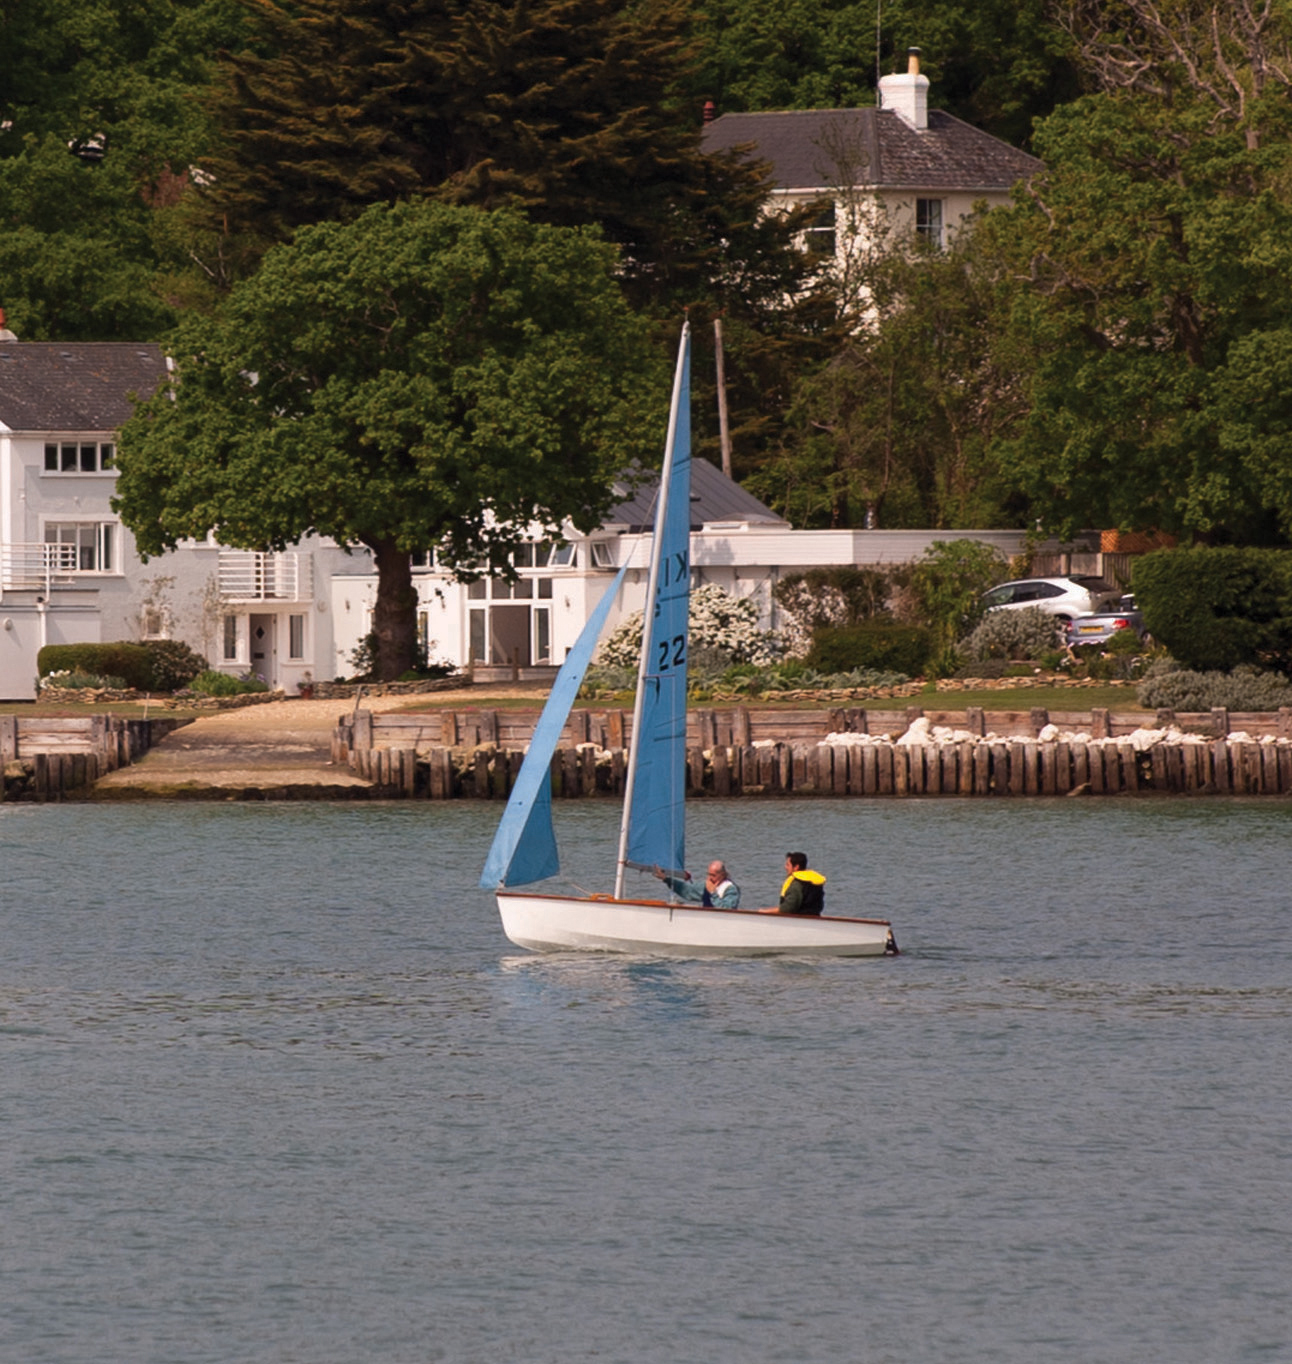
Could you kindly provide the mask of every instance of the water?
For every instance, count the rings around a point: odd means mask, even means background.
[[[474,888],[494,813],[466,805],[0,807],[0,1274],[0,1359],[28,1364],[529,1362],[892,1364],[939,1360],[1134,1362],[1292,1359],[1288,1293],[1292,1005],[1288,882],[1292,802],[1072,800],[1047,802],[706,803],[692,807],[692,862],[725,855],[750,904],[774,897],[786,848],[803,846],[830,879],[830,902],[892,917],[903,957],[880,961],[668,963],[520,954],[502,939],[490,898]],[[599,803],[557,811],[570,863],[584,884],[602,884],[617,812]]]

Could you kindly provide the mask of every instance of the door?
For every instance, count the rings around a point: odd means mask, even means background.
[[[530,608],[528,604],[518,605],[493,605],[490,609],[490,662],[494,664],[517,664],[528,667],[531,663],[530,642]]]
[[[276,633],[276,617],[269,614],[253,614],[249,616],[250,671],[272,687],[277,684]]]

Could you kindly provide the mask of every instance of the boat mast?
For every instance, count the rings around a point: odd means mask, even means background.
[[[625,791],[616,868],[614,899],[622,899],[627,865],[627,850],[639,751],[639,743],[645,698],[645,685],[649,663],[651,627],[661,567],[663,531],[666,521],[683,377],[688,356],[690,329],[689,320],[684,322],[676,367],[664,457],[657,501],[646,596],[643,611],[642,634],[629,755],[625,778]]]

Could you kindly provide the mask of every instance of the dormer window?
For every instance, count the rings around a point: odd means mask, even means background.
[[[112,472],[114,468],[115,448],[113,443],[90,440],[64,440],[45,443],[44,472],[48,474],[87,474]]]

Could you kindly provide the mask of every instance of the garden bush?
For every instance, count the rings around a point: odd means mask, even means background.
[[[1054,652],[1059,636],[1059,624],[1054,616],[1037,607],[1027,607],[1020,610],[1000,610],[988,613],[970,633],[956,645],[956,650],[969,662],[979,662],[989,659],[1037,659]]]
[[[195,677],[208,668],[208,661],[181,640],[150,640],[144,644],[151,661],[151,675],[150,690],[172,692],[187,686]]]
[[[1133,589],[1148,631],[1183,667],[1202,672],[1226,671],[1242,663],[1284,670],[1292,666],[1292,551],[1256,548],[1192,547],[1157,551],[1136,559],[1132,572]]]
[[[814,632],[812,646],[804,662],[810,668],[822,674],[846,673],[856,669],[864,669],[901,673],[911,676],[922,674],[934,648],[931,632],[921,626],[900,625],[891,621],[875,619],[851,626],[823,627]]]
[[[267,684],[258,678],[240,678],[214,670],[208,669],[194,678],[189,685],[189,690],[200,695],[215,697],[225,697],[237,695],[266,692],[270,690]]]
[[[1200,712],[1222,707],[1234,711],[1250,712],[1273,711],[1285,706],[1292,706],[1292,687],[1287,678],[1277,673],[1263,672],[1249,666],[1241,666],[1230,671],[1201,671],[1181,668],[1174,663],[1155,663],[1137,687],[1137,698],[1141,706],[1151,709],[1166,708],[1186,712]]]
[[[153,689],[153,666],[151,657],[145,645],[130,642],[45,645],[37,654],[37,671],[42,679],[52,673],[67,673],[120,679],[123,687],[146,691]]]

